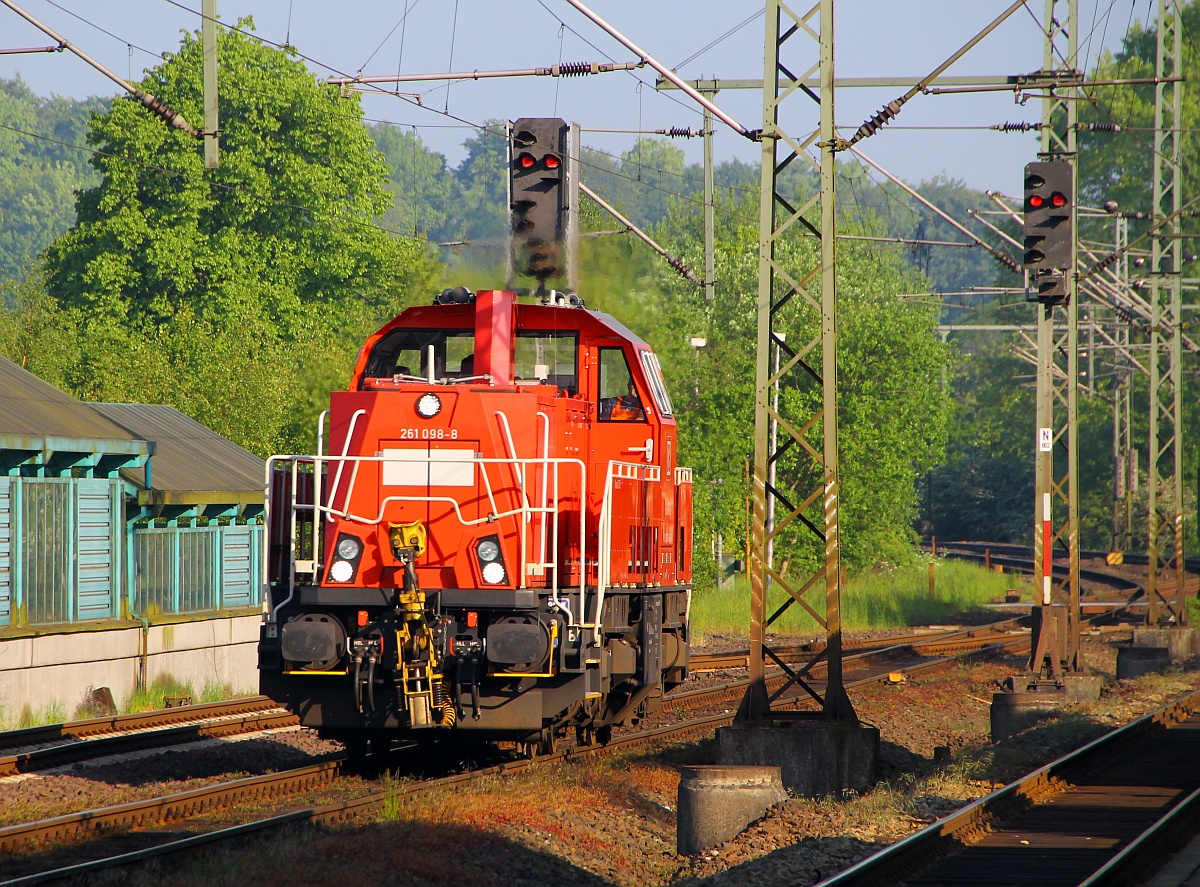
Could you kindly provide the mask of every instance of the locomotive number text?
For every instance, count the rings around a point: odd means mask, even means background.
[[[400,430],[400,438],[406,440],[456,440],[459,432],[455,429],[429,428],[404,428]]]

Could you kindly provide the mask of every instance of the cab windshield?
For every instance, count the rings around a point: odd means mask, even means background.
[[[364,373],[364,378],[408,378],[414,381],[429,379],[430,350],[432,347],[433,375],[434,380],[466,378],[473,376],[474,334],[472,330],[436,330],[403,328],[393,330],[382,337],[372,348]]]

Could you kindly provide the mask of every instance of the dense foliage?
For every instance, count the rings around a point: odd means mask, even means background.
[[[87,141],[97,149],[90,162],[102,178],[77,198],[77,223],[48,247],[44,268],[46,289],[76,332],[57,381],[89,400],[168,402],[259,453],[308,445],[312,429],[304,426],[327,389],[340,381],[367,327],[430,287],[434,268],[423,239],[391,236],[373,223],[389,209],[385,166],[362,124],[358,103],[321,84],[295,59],[237,32],[221,32],[222,96],[222,156],[219,170],[205,170],[199,141],[164,125],[134,100],[124,96],[93,118]],[[201,120],[201,48],[198,36],[186,35],[178,52],[147,74],[146,88],[193,120]]]
[[[84,153],[70,146],[84,143],[89,115],[104,109],[108,102],[96,99],[79,102],[58,97],[45,99],[35,96],[20,79],[10,81],[0,80],[0,186],[0,280],[23,277],[49,241],[65,232],[74,223],[74,190],[94,184],[97,178]]]

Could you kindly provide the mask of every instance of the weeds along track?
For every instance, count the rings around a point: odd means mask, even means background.
[[[1120,729],[1114,731],[950,815],[822,883],[822,887],[860,887],[901,883],[913,887],[949,884],[996,885],[1122,885],[1143,882],[1200,828],[1200,760],[1194,752],[1200,733],[1200,691],[1196,691]]]
[[[0,755],[0,777],[53,768],[79,761],[202,740],[297,726],[298,718],[279,709],[272,700],[259,696],[225,702],[181,707],[142,713],[86,720],[0,733],[0,749],[9,753]]]

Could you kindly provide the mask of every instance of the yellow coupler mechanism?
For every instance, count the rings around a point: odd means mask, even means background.
[[[455,708],[446,691],[432,631],[425,617],[427,597],[419,585],[413,562],[426,550],[426,530],[421,520],[409,523],[389,525],[389,538],[394,555],[404,568],[403,588],[398,594],[401,623],[396,635],[401,693],[400,697],[409,715],[410,727],[446,726],[453,727],[457,721]]]

